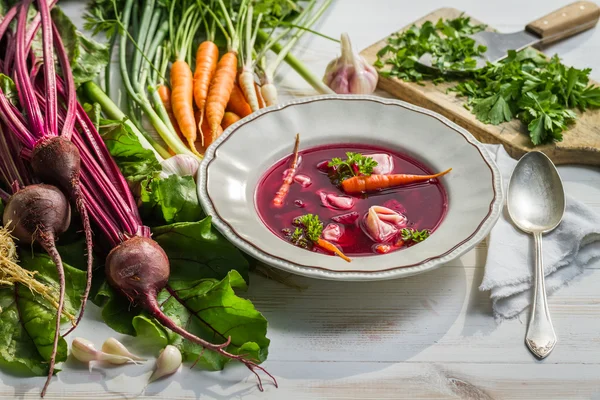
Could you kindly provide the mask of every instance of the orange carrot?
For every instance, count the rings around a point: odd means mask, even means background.
[[[275,197],[273,200],[273,205],[278,208],[282,207],[285,199],[289,191],[295,175],[298,164],[299,154],[298,154],[300,138],[297,133],[293,153],[293,157],[289,168],[285,172],[283,183],[280,188],[277,192]]]
[[[211,135],[211,142],[215,140],[218,134],[218,130],[222,120],[234,86],[237,69],[237,53],[234,51],[228,51],[221,59],[218,63],[217,68],[212,81],[210,85],[207,97],[206,110],[206,118],[208,119]]]
[[[255,82],[254,84],[257,98],[258,100],[259,109],[264,108],[265,106],[265,102],[261,91],[259,86]]]
[[[194,74],[194,97],[195,103],[198,109],[204,112],[207,97],[210,84],[216,69],[219,54],[218,47],[211,41],[206,40],[198,48],[196,55],[196,66]]]
[[[223,120],[221,124],[223,130],[226,130],[228,127],[241,119],[238,115],[232,112],[225,112]]]
[[[387,244],[378,244],[375,248],[376,251],[381,254],[385,254],[390,252],[393,248],[391,245]]]
[[[191,151],[196,152],[195,147],[195,143],[197,135],[197,126],[195,121],[193,105],[193,91],[194,89],[192,72],[188,64],[183,60],[179,59],[172,64],[170,76],[172,90],[171,101],[173,112],[182,133],[186,139]]]
[[[208,118],[204,118],[201,123],[202,141],[202,147],[205,149],[209,147],[213,142],[215,140],[223,133],[223,128],[219,125],[217,130],[216,135],[213,135],[208,122]]]
[[[319,239],[316,243],[318,246],[337,255],[343,259],[348,262],[351,262],[351,259],[348,257],[340,250],[333,244],[323,239],[319,238]]]
[[[440,177],[450,172],[451,168],[443,172],[433,175],[421,175],[399,174],[380,175],[376,174],[368,176],[356,176],[342,181],[342,187],[344,191],[349,194],[353,194],[385,189],[387,188],[421,182]]]
[[[252,113],[251,107],[250,107],[237,83],[235,83],[227,107],[227,111],[230,111],[234,113],[243,118]]]
[[[165,109],[167,112],[170,121],[178,135],[181,135],[181,130],[180,132],[179,126],[175,117],[173,113],[171,102],[171,92],[168,86],[164,85],[160,85],[157,90],[157,91]]]

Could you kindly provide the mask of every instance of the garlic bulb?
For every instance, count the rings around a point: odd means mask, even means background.
[[[195,157],[189,155],[183,154],[178,154],[167,159],[161,162],[162,171],[160,175],[163,179],[171,175],[186,176],[192,175],[195,178],[200,165],[200,161]]]
[[[341,37],[341,47],[342,53],[340,57],[331,61],[327,67],[325,75],[323,79],[324,83],[338,94],[368,94],[373,93],[377,86],[378,78],[378,74],[375,68],[369,64],[365,59],[354,51],[347,33],[343,33]]]
[[[146,361],[145,359],[140,357],[133,354],[120,342],[116,339],[111,337],[104,342],[102,346],[102,351],[108,354],[121,356],[130,358],[131,360],[138,361]]]
[[[182,356],[180,351],[175,347],[171,345],[167,345],[161,352],[156,362],[156,367],[153,373],[149,379],[148,383],[152,382],[162,377],[173,374],[178,370],[182,363]]]

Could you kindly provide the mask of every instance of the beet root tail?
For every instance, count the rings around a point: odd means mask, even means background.
[[[255,362],[244,357],[244,355],[235,355],[225,350],[231,342],[231,337],[224,343],[219,345],[211,343],[192,334],[177,325],[168,317],[161,310],[154,293],[148,293],[146,300],[147,309],[162,325],[186,339],[201,346],[205,349],[215,352],[227,358],[241,362],[256,376],[258,383],[258,387],[261,392],[264,391],[262,380],[258,372],[261,371],[271,378],[275,387],[279,387],[276,378],[264,368],[259,365]]]
[[[81,309],[76,321],[73,325],[62,337],[66,336],[76,328],[82,319],[84,314],[86,303],[88,299],[92,284],[93,250],[93,236],[90,221],[80,187],[79,182],[73,184],[73,193],[72,195],[75,202],[82,221],[86,240],[87,262],[87,276],[86,285],[81,300]]]
[[[51,353],[48,376],[41,393],[41,397],[44,397],[53,376],[54,372],[56,358],[58,345],[58,341],[60,337],[60,328],[62,311],[64,306],[65,286],[65,278],[64,269],[60,255],[55,246],[55,241],[52,234],[40,233],[38,236],[38,241],[48,254],[56,265],[59,282],[60,291],[58,304],[54,339],[52,353]]]

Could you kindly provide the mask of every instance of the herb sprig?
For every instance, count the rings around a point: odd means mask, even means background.
[[[293,219],[294,230],[286,229],[283,232],[291,243],[302,248],[310,248],[312,244],[318,241],[324,229],[323,224],[320,220],[318,215],[311,214],[307,214]]]
[[[401,230],[401,235],[402,241],[406,242],[410,242],[419,243],[427,239],[430,235],[430,231],[426,229],[420,231],[412,228],[405,228]]]
[[[497,63],[489,64],[481,70],[475,72],[473,78],[462,82],[450,89],[459,95],[467,97],[467,104],[475,116],[482,122],[495,125],[518,118],[527,126],[531,141],[535,145],[562,140],[562,133],[576,118],[576,114],[570,109],[577,108],[582,111],[591,108],[600,107],[600,87],[589,84],[590,69],[581,70],[563,65],[557,55],[548,60],[530,47],[519,52],[509,51],[507,58]]]
[[[361,175],[368,176],[372,174],[373,170],[378,164],[372,157],[365,156],[359,153],[347,152],[345,161],[340,158],[334,158],[328,163],[328,167],[333,168],[333,180],[339,183],[348,178]]]
[[[420,26],[413,25],[406,31],[393,34],[388,40],[388,44],[377,53],[377,60],[374,65],[380,69],[380,75],[387,77],[395,77],[406,81],[417,82],[428,79],[444,80],[443,76],[419,67],[417,60],[426,53],[431,53],[432,65],[443,72],[473,70],[476,66],[476,58],[487,50],[486,46],[479,45],[469,36],[486,29],[485,25],[473,25],[468,17],[459,16],[458,18],[446,20],[439,19],[437,23],[429,21]]]

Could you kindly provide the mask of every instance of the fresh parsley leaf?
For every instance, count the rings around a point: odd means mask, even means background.
[[[527,127],[531,141],[535,145],[562,140],[562,134],[576,118],[576,114],[570,108],[577,108],[583,111],[588,108],[600,106],[600,88],[589,84],[589,69],[581,70],[563,65],[558,57],[554,56],[549,60],[545,59],[536,51],[528,48],[518,52],[510,51],[507,58],[495,64],[489,64],[481,70],[474,72],[472,78],[459,83],[449,90],[467,98],[467,105],[480,121],[495,125],[518,117]]]
[[[419,27],[414,25],[405,31],[393,34],[388,40],[387,45],[378,52],[375,65],[383,76],[394,77],[407,81],[419,82],[425,79],[435,79],[435,83],[445,80],[444,75],[437,75],[429,70],[419,70],[418,60],[425,53],[431,54],[432,64],[442,72],[470,70],[476,67],[476,58],[487,50],[485,46],[478,45],[470,36],[485,29],[485,25],[473,25],[468,17],[459,16],[458,18],[447,20],[440,20],[435,23],[428,21]]]
[[[372,174],[373,170],[378,164],[373,158],[358,153],[348,152],[346,154],[347,159],[343,160],[340,158],[334,158],[329,162],[328,166],[333,169],[333,180],[339,182],[358,175],[365,175],[367,176]]]
[[[303,233],[306,238],[313,242],[317,242],[322,234],[323,228],[323,224],[320,220],[318,215],[312,214],[308,214],[298,217],[294,220],[294,224],[296,225],[304,231]]]
[[[430,236],[430,231],[426,229],[420,231],[412,228],[405,228],[401,230],[401,237],[404,242],[411,242],[418,243],[423,241]]]

